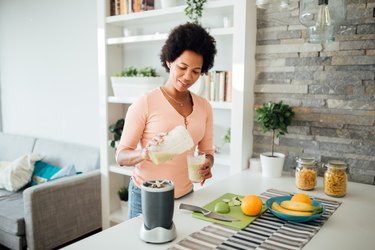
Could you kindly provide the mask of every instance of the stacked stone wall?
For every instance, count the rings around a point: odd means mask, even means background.
[[[254,88],[255,96],[255,108],[268,101],[283,101],[293,107],[296,114],[294,122],[289,128],[289,133],[278,140],[275,150],[287,154],[284,170],[292,173],[295,166],[295,158],[303,153],[312,155],[323,162],[333,159],[344,160],[349,166],[349,180],[364,183],[375,185],[375,16],[375,0],[348,0],[346,21],[336,31],[336,41],[328,44],[311,44],[307,42],[307,30],[299,21],[299,0],[290,0],[290,8],[286,10],[258,10],[257,17],[256,84]],[[264,134],[255,121],[254,128],[254,157],[263,152],[270,151],[272,142],[271,133]],[[324,174],[322,168],[319,175]]]

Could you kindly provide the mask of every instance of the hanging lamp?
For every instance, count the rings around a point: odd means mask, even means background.
[[[336,27],[342,23],[345,19],[346,15],[346,0],[300,0],[300,6],[299,19],[302,24],[307,27],[309,37],[308,42],[313,43],[322,43],[335,41]]]

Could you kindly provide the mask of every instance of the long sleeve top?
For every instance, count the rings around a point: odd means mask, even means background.
[[[156,134],[163,132],[168,132],[179,125],[183,125],[188,131],[193,139],[194,145],[198,147],[198,150],[213,155],[214,151],[213,146],[213,123],[212,108],[207,100],[191,92],[193,104],[193,110],[191,114],[185,117],[177,112],[164,96],[159,87],[147,93],[141,97],[129,107],[125,119],[125,123],[120,142],[117,148],[117,153],[125,149],[136,150],[138,143],[143,148]],[[136,186],[140,187],[145,180],[166,179],[172,180],[175,184],[175,198],[181,197],[192,190],[192,183],[189,179],[187,165],[187,154],[193,152],[196,147],[190,150],[185,152],[162,164],[156,165],[150,160],[145,160],[136,165],[132,177]]]

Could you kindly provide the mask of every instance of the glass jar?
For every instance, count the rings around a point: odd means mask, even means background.
[[[327,165],[326,164],[327,170],[325,171],[324,178],[324,191],[327,195],[335,197],[342,197],[346,195],[347,189],[347,176],[346,172],[347,166],[345,162],[337,160],[331,160],[333,161],[329,161]]]
[[[297,161],[297,165],[295,173],[295,179],[296,187],[302,190],[312,190],[316,187],[317,181],[317,162],[314,158],[308,157],[298,157],[296,163]]]

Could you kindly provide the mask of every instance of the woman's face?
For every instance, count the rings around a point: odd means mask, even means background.
[[[175,61],[168,63],[170,69],[170,73],[169,80],[177,91],[182,92],[187,91],[198,79],[200,75],[203,64],[203,59],[202,55],[200,55],[194,52],[189,50],[185,50]]]

